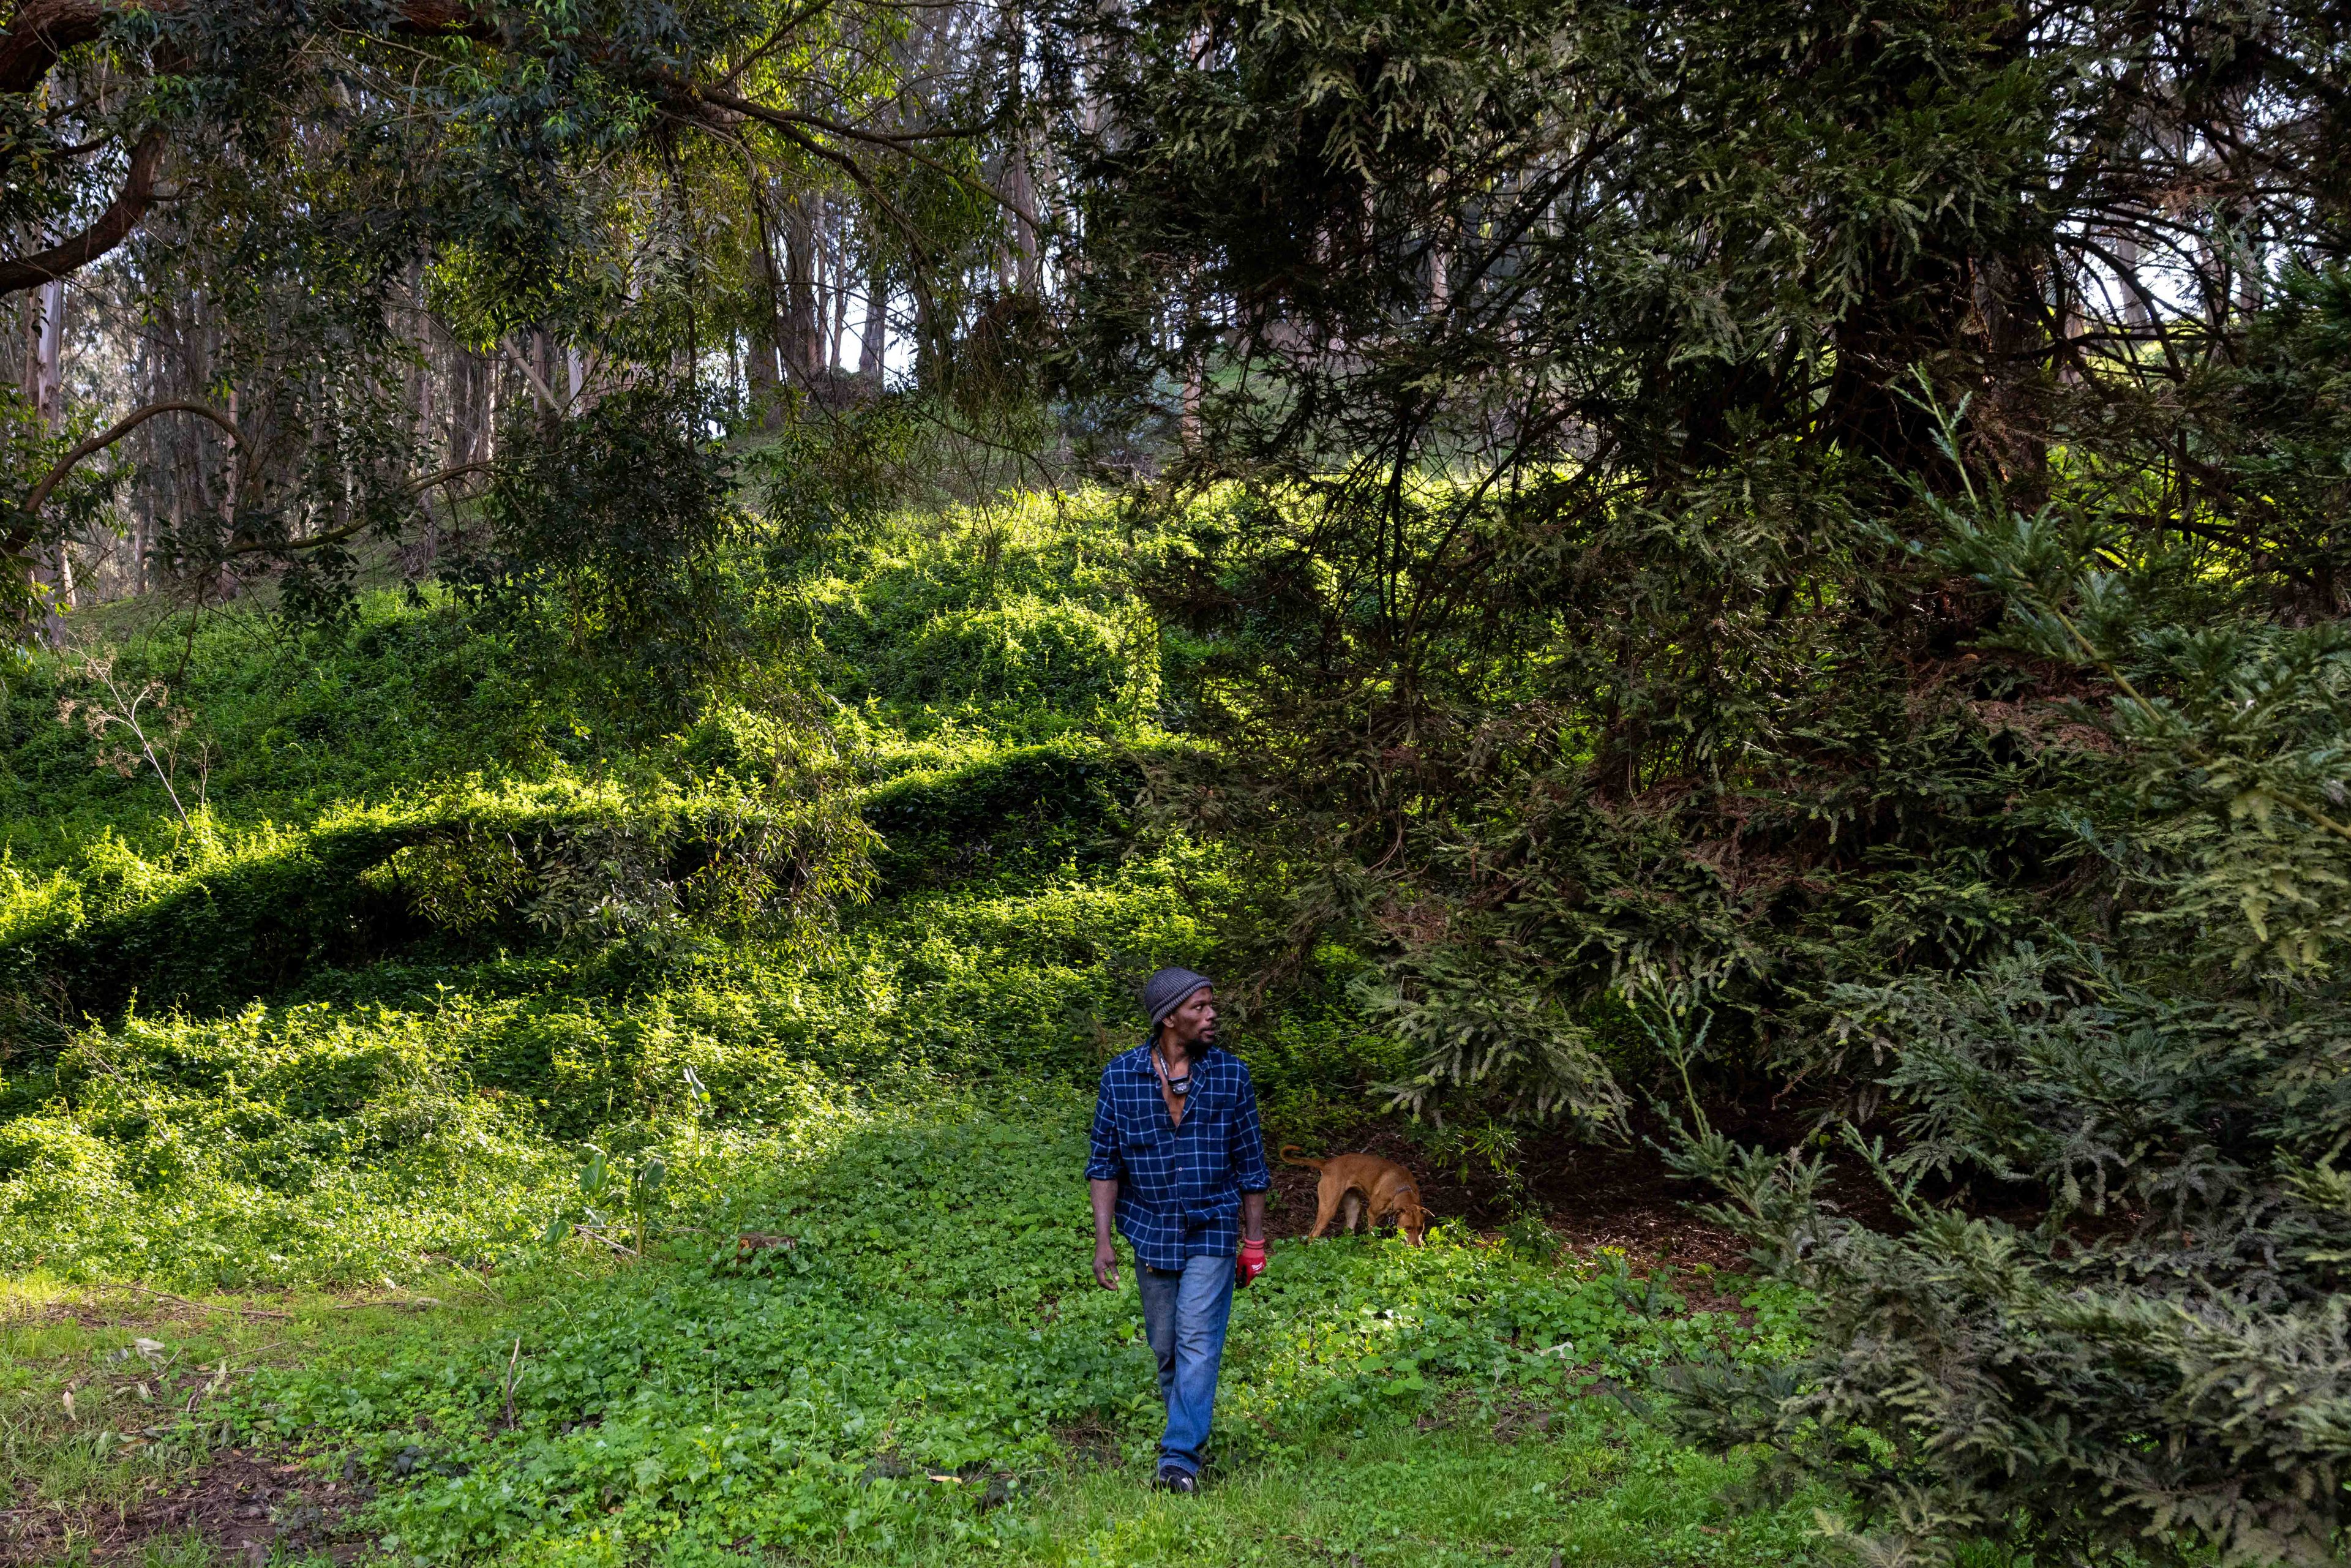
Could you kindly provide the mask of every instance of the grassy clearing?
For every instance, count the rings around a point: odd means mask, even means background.
[[[1085,1284],[1087,1219],[1075,1182],[1083,1105],[1038,1086],[1008,1107],[954,1103],[843,1115],[787,1145],[729,1151],[698,1170],[704,1201],[666,1217],[643,1261],[614,1261],[578,1240],[550,1246],[527,1268],[416,1282],[438,1305],[358,1307],[309,1296],[246,1298],[239,1305],[280,1316],[120,1310],[19,1292],[7,1396],[19,1534],[28,1513],[100,1535],[159,1490],[188,1483],[225,1448],[311,1455],[310,1485],[278,1514],[373,1493],[336,1531],[402,1560],[513,1563],[789,1561],[1294,1562],[1492,1560],[1499,1549],[1623,1563],[1787,1561],[1802,1551],[1806,1508],[1738,1501],[1745,1467],[1679,1450],[1593,1387],[1638,1381],[1646,1367],[1707,1345],[1766,1356],[1785,1349],[1790,1304],[1760,1297],[1747,1317],[1689,1311],[1667,1280],[1640,1278],[1614,1259],[1553,1263],[1455,1229],[1418,1250],[1393,1239],[1277,1243],[1270,1277],[1238,1301],[1210,1492],[1191,1513],[1144,1491],[1157,1413],[1133,1299]],[[734,1240],[746,1230],[792,1239],[744,1258]]]
[[[1587,1399],[1553,1414],[1540,1434],[1467,1405],[1459,1425],[1437,1428],[1388,1417],[1293,1448],[1190,1500],[1136,1497],[1137,1473],[1084,1477],[1055,1490],[1041,1537],[1023,1556],[1042,1563],[1265,1563],[1322,1568],[1336,1563],[1451,1564],[1509,1562],[1602,1564],[1781,1564],[1812,1561],[1817,1551],[1808,1511],[1794,1501],[1768,1510],[1740,1506],[1748,1469],[1676,1448],[1605,1402]]]

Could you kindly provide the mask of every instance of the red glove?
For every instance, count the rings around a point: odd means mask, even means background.
[[[1265,1270],[1267,1261],[1265,1241],[1243,1239],[1237,1260],[1237,1286],[1245,1288]]]

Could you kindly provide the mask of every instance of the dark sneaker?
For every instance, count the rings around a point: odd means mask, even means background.
[[[1172,1466],[1159,1469],[1156,1479],[1157,1488],[1171,1492],[1184,1494],[1192,1494],[1197,1491],[1197,1481],[1194,1474]]]

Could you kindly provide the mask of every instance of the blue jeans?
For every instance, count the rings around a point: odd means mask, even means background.
[[[1148,1343],[1157,1360],[1159,1384],[1168,1419],[1160,1447],[1159,1467],[1196,1474],[1209,1431],[1233,1292],[1235,1261],[1232,1257],[1202,1255],[1187,1259],[1181,1271],[1136,1268]]]

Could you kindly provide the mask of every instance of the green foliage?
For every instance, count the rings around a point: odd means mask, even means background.
[[[19,388],[0,388],[0,474],[8,476],[5,506],[0,506],[0,528],[25,530],[29,543],[47,547],[91,525],[119,488],[125,475],[120,466],[79,465],[57,479],[38,517],[23,511],[32,487],[49,476],[56,464],[81,440],[94,434],[86,416],[65,431],[50,430]],[[44,612],[53,608],[45,585],[37,585],[20,573],[0,573],[0,618],[11,628],[11,641],[19,641]],[[11,183],[9,197],[21,198],[22,189]],[[24,162],[38,163],[38,154]]]
[[[2209,400],[2190,438],[2215,502],[2198,523],[2281,573],[2294,599],[2329,611],[2342,603],[2346,551],[2340,525],[2351,504],[2343,454],[2351,428],[2351,275],[2337,261],[2334,266],[2286,267],[2266,308],[2250,319],[2243,347],[2230,361],[2213,366],[2200,389]]]
[[[1890,600],[1928,591],[1931,570],[1884,554],[1882,531],[1846,512],[1758,512],[1728,493],[1667,520],[1634,501],[1584,522],[1546,513],[1575,550],[1504,552],[1478,591],[1513,608],[1429,631],[1410,685],[1381,673],[1403,657],[1345,583],[1357,539],[1328,535],[1307,495],[1271,499],[1227,491],[1168,526],[1141,564],[1145,592],[1182,632],[1181,708],[1193,745],[1150,758],[1152,820],[1235,842],[1277,908],[1249,918],[1300,940],[1329,931],[1377,967],[1364,1000],[1415,1042],[1403,1102],[1448,1114],[1525,1116],[1611,1136],[1644,1093],[1682,1094],[1627,1022],[1626,997],[1705,996],[1716,1012],[1700,1077],[1708,1085],[1806,1062],[1831,986],[1969,963],[2052,930],[2044,898],[2079,850],[2064,824],[2012,809],[2084,766],[2076,751],[2032,745],[2004,720],[2022,673],[1957,654],[1978,607],[1939,589],[1924,612],[1885,617],[1824,586],[1842,579]],[[1468,487],[1431,484],[1415,492],[1430,510],[1405,538],[1440,537]],[[1435,607],[1464,589],[1438,566],[1403,583]],[[1693,601],[1713,606],[1702,628],[1687,621]]]
[[[769,550],[788,561],[804,562],[853,553],[885,529],[891,515],[927,476],[923,459],[935,457],[935,428],[925,422],[920,398],[904,392],[883,392],[841,410],[813,406],[794,389],[782,407],[767,412],[775,433],[746,455],[745,477],[757,491],[774,530]]]
[[[1389,1014],[1395,1032],[1417,1059],[1419,1072],[1395,1089],[1396,1102],[1420,1111],[1440,1086],[1492,1096],[1510,1117],[1534,1121],[1562,1119],[1606,1131],[1622,1131],[1626,1099],[1592,1044],[1592,1032],[1552,995],[1526,981],[1513,964],[1471,966],[1470,955],[1457,948],[1422,958],[1414,970],[1410,993],[1374,988],[1372,1009]]]
[[[691,693],[726,667],[739,616],[728,612],[726,549],[747,538],[751,523],[735,501],[732,465],[719,443],[716,407],[707,392],[654,382],[615,392],[573,420],[526,420],[507,433],[507,444],[522,455],[500,463],[481,505],[488,538],[451,564],[450,577],[461,597],[513,614],[541,611],[565,632],[568,654],[592,658],[622,703],[646,706],[657,717],[677,714]]]
[[[2187,1560],[2332,1562],[2341,1529],[2338,1427],[2350,1409],[2340,1369],[2351,1216],[2335,1166],[2351,1132],[2341,1098],[2346,831],[2335,814],[2345,788],[2350,666],[2337,625],[2283,625],[2168,550],[2134,553],[2115,520],[2016,515],[1994,489],[1975,513],[1950,507],[1949,559],[2009,598],[2001,643],[2099,683],[2044,720],[2091,764],[2033,809],[2071,822],[2090,852],[2103,908],[2067,942],[2020,946],[1970,971],[1836,988],[1823,1061],[1850,1062],[1885,1100],[1884,1141],[1852,1145],[1895,1196],[1905,1229],[1884,1234],[1825,1205],[1823,1164],[1698,1138],[1683,1155],[1687,1168],[1714,1177],[1782,1275],[1818,1292],[1821,1355],[1776,1385],[1730,1381],[1706,1390],[1726,1432],[1769,1438],[1855,1479],[1902,1533],[1926,1539],[2030,1521],[2031,1537],[2086,1552],[2126,1542]],[[2030,1220],[1995,1218],[1948,1197],[1952,1186],[2029,1196]]]
[[[442,600],[419,607],[377,593],[347,627],[299,635],[279,635],[256,616],[238,614],[174,623],[120,641],[116,671],[121,680],[164,679],[212,743],[212,819],[221,829],[310,821],[345,804],[381,798],[390,780],[410,787],[485,772],[537,782],[582,764],[590,770],[620,748],[610,716],[594,715],[564,672],[544,629],[528,624],[490,631]],[[158,830],[167,804],[152,780],[103,769],[80,727],[57,723],[60,702],[81,695],[64,662],[26,658],[7,683],[0,716],[7,746],[0,753],[0,830],[14,862],[47,867],[73,858],[80,843],[110,830],[142,852],[161,855],[175,838]],[[541,684],[522,679],[521,664],[555,667],[558,678]]]
[[[1211,1513],[1173,1533],[1133,1486],[1157,1418],[1132,1300],[1091,1288],[1081,1162],[1086,1091],[1104,1055],[1133,1039],[1134,982],[1170,956],[1226,967],[1215,911],[1249,903],[1254,872],[1215,845],[1131,833],[1140,765],[1170,745],[1141,722],[1158,676],[1147,653],[1072,681],[1053,649],[1003,637],[985,686],[911,689],[901,648],[1045,620],[1134,635],[1101,517],[1022,510],[886,527],[754,582],[740,602],[819,636],[699,695],[692,723],[655,739],[561,671],[559,600],[492,617],[462,603],[368,601],[351,626],[285,638],[235,616],[124,651],[141,669],[183,658],[173,695],[197,706],[219,747],[211,807],[180,826],[153,785],[91,768],[87,737],[55,723],[56,673],[35,664],[11,695],[10,855],[0,881],[0,957],[26,977],[0,1074],[0,1269],[176,1289],[422,1286],[450,1304],[340,1340],[286,1324],[309,1349],[219,1386],[111,1462],[152,1467],[223,1444],[295,1444],[377,1488],[362,1528],[424,1561],[725,1560],[758,1546],[862,1559],[1159,1557],[1269,1543],[1232,1499],[1291,1510],[1318,1542],[1395,1556],[1420,1535],[1628,1561],[1782,1562],[1804,1552],[1808,1498],[1740,1514],[1714,1498],[1749,1469],[1673,1446],[1652,1426],[1588,1396],[1710,1347],[1743,1364],[1792,1353],[1793,1304],[1768,1290],[1741,1314],[1690,1311],[1668,1281],[1563,1260],[1531,1227],[1506,1244],[1441,1228],[1425,1250],[1394,1240],[1291,1245],[1238,1309]],[[1233,1024],[1277,1138],[1344,1139],[1409,1058],[1348,998],[1360,957],[1326,944]],[[23,1466],[58,1490],[98,1486],[87,1433],[74,1418]],[[834,709],[795,695],[807,660],[863,705]],[[1121,1465],[1115,1484],[1069,1473],[1075,1440]],[[1433,1499],[1414,1524],[1386,1488]]]
[[[879,833],[884,847],[877,856],[877,871],[893,892],[993,875],[1017,876],[1064,866],[1099,868],[1117,859],[1123,847],[1127,806],[1141,780],[1134,767],[1092,747],[1063,745],[1015,748],[947,772],[910,772],[871,792],[864,805],[865,821]]]
[[[1117,859],[1136,779],[1113,745],[1144,711],[1131,700],[1089,706],[1045,659],[1002,648],[997,695],[941,707],[880,704],[869,714],[808,698],[794,656],[760,662],[696,699],[703,713],[676,736],[647,739],[639,712],[614,708],[601,660],[565,657],[562,604],[511,601],[495,616],[445,601],[409,606],[381,595],[349,627],[285,638],[253,617],[225,617],[127,643],[116,662],[125,681],[168,677],[210,747],[210,809],[181,826],[153,779],[102,768],[104,746],[56,716],[84,695],[65,668],[37,661],[6,688],[0,801],[8,1039],[49,1049],[85,1011],[111,1015],[135,991],[149,1008],[225,1009],[390,954],[463,962],[495,950],[630,948],[638,967],[708,960],[720,938],[822,937],[833,905],[862,894],[868,854],[893,892],[1099,869]],[[1090,518],[1066,528],[1042,510],[940,529],[883,528],[853,560],[861,578],[778,576],[758,591],[777,603],[826,605],[828,638],[815,653],[851,692],[895,681],[897,634],[1012,605],[1060,603],[1083,625],[1121,612]],[[998,750],[1007,733],[1063,737],[1050,747]],[[966,549],[972,531],[997,541],[977,560]]]
[[[238,837],[199,836],[162,864],[149,863],[111,836],[86,844],[78,864],[37,883],[17,878],[4,961],[16,984],[57,1019],[113,1012],[139,995],[151,1006],[214,1009],[286,990],[318,967],[358,965],[436,938],[456,954],[492,939],[547,938],[590,951],[612,943],[661,946],[705,931],[816,934],[829,926],[836,903],[860,897],[867,884],[867,834],[849,797],[747,791],[720,795],[581,789],[489,793],[476,789],[429,798],[413,806],[336,812],[306,831],[266,829]]]
[[[895,687],[911,701],[975,700],[1044,706],[1083,717],[1097,716],[1118,703],[1126,673],[1114,629],[1082,610],[1023,598],[998,608],[946,615],[934,622],[907,654]]]
[[[967,724],[997,737],[1045,739],[1063,733],[1120,734],[1151,723],[1165,702],[1156,637],[1121,569],[1127,541],[1103,495],[1089,493],[1053,503],[1031,495],[834,541],[829,553],[802,558],[779,575],[789,586],[794,612],[818,644],[814,670],[839,697],[874,703],[883,722],[911,736],[928,736]]]

